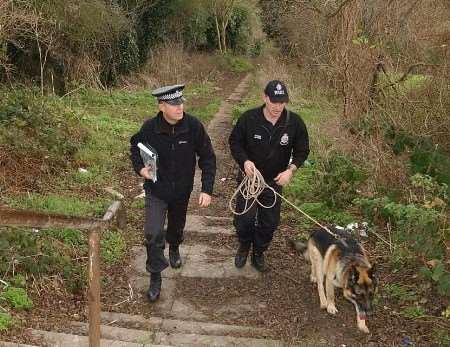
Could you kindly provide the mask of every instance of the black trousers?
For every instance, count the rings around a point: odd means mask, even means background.
[[[144,230],[146,242],[147,253],[146,270],[149,272],[161,272],[170,265],[164,255],[164,251],[166,240],[169,245],[177,246],[183,242],[183,234],[186,221],[186,216],[189,199],[189,195],[178,200],[167,202],[147,192],[145,199],[145,217]],[[167,230],[163,229],[167,216]]]
[[[264,252],[269,246],[273,238],[274,233],[279,225],[280,215],[281,199],[278,197],[275,205],[271,208],[264,208],[256,203],[252,207],[248,212],[242,215],[235,215],[233,223],[236,229],[237,235],[240,242],[251,242],[253,245],[253,250],[256,252]],[[267,188],[266,188],[257,199],[266,206],[272,205],[275,198],[273,191]],[[245,201],[242,195],[238,195],[236,202],[236,212],[244,211]],[[274,185],[273,187],[280,195],[282,191],[282,186]]]

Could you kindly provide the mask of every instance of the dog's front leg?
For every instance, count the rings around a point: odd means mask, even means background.
[[[313,268],[314,266],[317,283],[317,287],[320,301],[320,308],[323,309],[327,308],[327,300],[325,295],[324,284],[324,278],[323,263],[322,258],[319,251],[315,248],[311,258],[312,262],[312,263]]]
[[[324,267],[326,272],[325,275],[326,288],[327,308],[327,312],[334,315],[338,312],[335,305],[335,296],[334,289],[335,287],[334,282],[334,278],[336,274],[337,259],[333,251],[324,263]]]

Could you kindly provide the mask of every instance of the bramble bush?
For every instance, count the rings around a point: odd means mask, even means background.
[[[14,147],[15,156],[35,156],[39,158],[45,156],[51,163],[61,165],[71,158],[82,145],[85,139],[85,132],[77,116],[70,108],[66,108],[51,97],[44,100],[36,91],[24,90],[12,90],[0,89],[0,134],[1,142]]]
[[[365,175],[363,171],[358,167],[346,156],[336,153],[332,153],[328,158],[321,158],[314,160],[314,165],[309,161],[307,162],[308,166],[302,169],[300,174],[294,176],[292,183],[286,188],[286,197],[302,210],[320,222],[344,226],[356,220],[351,212],[352,200],[358,195],[357,188],[364,181]],[[313,224],[308,219],[302,218],[299,225],[304,228],[308,228]],[[289,217],[297,219],[293,214],[289,214]]]
[[[363,170],[355,165],[350,158],[344,155],[336,153],[332,153],[329,157],[318,162],[319,169],[315,170],[314,173],[315,189],[321,200],[327,203],[328,206],[332,208],[344,208],[350,205],[353,200],[357,195],[357,187],[366,179],[366,175]]]
[[[362,212],[375,223],[390,223],[394,228],[393,241],[396,246],[392,259],[401,258],[405,261],[413,259],[423,259],[425,266],[420,268],[419,273],[426,278],[432,280],[440,294],[447,296],[450,292],[450,274],[445,268],[445,243],[448,239],[450,230],[446,224],[448,200],[448,188],[446,184],[440,184],[430,176],[417,174],[411,177],[411,198],[413,202],[406,203],[396,202],[387,197],[381,198],[359,198],[354,201],[360,207]]]

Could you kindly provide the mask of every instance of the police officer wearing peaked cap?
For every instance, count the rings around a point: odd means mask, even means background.
[[[260,171],[267,183],[281,195],[283,187],[289,183],[294,173],[308,157],[309,151],[309,142],[307,129],[301,117],[285,108],[289,100],[288,91],[284,83],[278,80],[272,80],[266,84],[263,97],[264,105],[247,111],[241,115],[233,129],[229,138],[230,151],[233,157],[243,172],[248,176],[252,176],[256,167]],[[239,242],[239,246],[235,258],[235,266],[240,268],[245,265],[251,248],[252,248],[251,263],[260,272],[267,270],[264,258],[264,253],[268,248],[279,223],[281,199],[279,197],[274,205],[274,192],[266,188],[258,198],[261,203],[272,208],[265,208],[255,203],[249,211],[241,215],[235,215],[234,222]],[[243,212],[245,205],[245,199],[239,194],[236,200],[236,212]]]
[[[144,230],[147,253],[146,269],[150,274],[150,284],[147,296],[150,303],[159,299],[161,288],[161,273],[166,267],[179,268],[182,264],[178,246],[182,243],[188,204],[193,185],[195,170],[197,163],[201,171],[201,191],[198,202],[200,207],[206,207],[210,204],[216,172],[216,159],[212,146],[211,141],[202,124],[198,119],[184,111],[183,84],[177,84],[156,89],[152,93],[158,100],[159,113],[153,118],[145,121],[140,130],[132,136],[130,142],[131,159],[133,167],[136,173],[145,178],[144,186],[145,194],[145,213]],[[137,143],[148,144],[157,154],[157,181],[152,180],[152,173],[145,167]],[[166,240],[169,245],[169,263],[164,255],[164,251]],[[167,215],[167,230],[163,229]]]

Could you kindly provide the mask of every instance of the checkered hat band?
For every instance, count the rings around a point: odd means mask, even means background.
[[[170,94],[166,94],[159,97],[158,99],[161,100],[171,100],[179,98],[183,95],[181,91],[177,91],[175,92]]]

